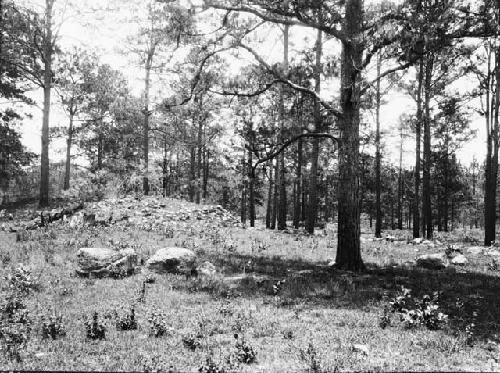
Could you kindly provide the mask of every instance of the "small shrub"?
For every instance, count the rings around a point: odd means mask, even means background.
[[[402,286],[402,292],[389,302],[392,313],[398,313],[400,316],[400,320],[406,328],[413,328],[422,325],[426,327],[430,330],[437,330],[442,328],[448,321],[448,315],[440,312],[438,303],[439,299],[439,292],[434,292],[432,297],[425,295],[420,299],[412,297],[411,290]],[[380,321],[380,326],[384,328],[391,323],[389,312],[385,312]]]
[[[238,334],[233,335],[237,341],[235,346],[236,348],[236,358],[238,362],[246,364],[253,364],[256,360],[256,352],[253,347],[246,342],[244,338],[239,338]]]
[[[169,239],[174,238],[174,229],[171,227],[166,226],[163,231],[164,235],[164,239],[165,238]]]
[[[129,313],[128,313],[124,315],[119,315],[115,310],[115,314],[116,328],[118,330],[126,331],[131,330],[135,330],[139,327],[138,326],[135,316],[135,311],[134,307],[131,307]]]
[[[213,357],[208,357],[204,363],[199,367],[198,372],[201,373],[224,373],[227,371],[226,370],[222,364],[216,362],[211,358]]]
[[[306,366],[306,372],[311,373],[320,373],[324,372],[321,366],[321,362],[317,352],[313,344],[310,342],[307,349],[300,351],[300,355],[301,359],[305,362]]]
[[[25,267],[21,265],[13,270],[14,271],[5,278],[10,287],[16,292],[23,294],[29,294],[32,290],[35,291],[39,290],[41,286],[38,279],[32,275],[30,270]]]
[[[58,337],[62,337],[66,335],[66,331],[64,325],[62,315],[58,315],[54,314],[46,319],[42,317],[42,325],[41,330],[42,338],[46,339],[49,338],[54,340],[58,338]]]
[[[204,336],[200,334],[190,334],[188,335],[183,337],[182,340],[184,347],[194,352],[197,348],[201,347],[201,338]]]
[[[135,366],[142,366],[142,372],[147,373],[169,373],[178,372],[173,367],[173,366],[166,363],[161,356],[155,355],[157,356],[149,357],[140,356],[139,361]]]
[[[1,350],[3,350],[6,356],[10,359],[14,359],[19,362],[22,360],[21,355],[21,351],[26,348],[27,344],[29,340],[30,334],[31,329],[29,323],[15,323],[4,323],[0,324],[0,345],[2,346]]]
[[[95,340],[101,340],[105,339],[106,329],[106,327],[99,321],[97,312],[96,311],[93,315],[92,320],[85,320],[86,336],[88,339]]]
[[[153,336],[157,338],[166,335],[169,330],[169,327],[166,321],[166,317],[164,313],[159,311],[153,311],[148,319],[150,332],[150,336]]]

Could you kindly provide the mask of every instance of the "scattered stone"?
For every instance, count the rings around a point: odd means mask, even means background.
[[[451,259],[451,263],[455,265],[465,265],[468,261],[466,257],[462,254],[458,254],[453,258]]]
[[[482,253],[483,253],[484,248],[479,246],[472,246],[467,249],[467,253],[473,255],[478,255]]]
[[[363,355],[368,356],[369,352],[369,350],[368,346],[360,344],[354,344],[352,347],[352,351],[355,352],[365,354]]]
[[[442,269],[448,267],[448,261],[444,253],[437,253],[435,254],[427,254],[419,256],[416,260],[416,266],[429,269]]]
[[[146,267],[151,270],[162,273],[162,272],[175,273],[191,273],[195,268],[196,254],[191,250],[185,248],[175,247],[161,248],[151,257],[146,261]]]
[[[198,276],[202,276],[211,277],[215,275],[217,271],[215,265],[208,261],[204,261],[204,262],[196,267],[196,271],[198,275]]]
[[[77,254],[77,263],[79,268],[76,271],[78,275],[87,277],[91,276],[102,277],[110,276],[111,277],[116,277],[133,274],[138,266],[138,257],[136,252],[131,248],[119,250],[114,250],[107,248],[80,248]]]

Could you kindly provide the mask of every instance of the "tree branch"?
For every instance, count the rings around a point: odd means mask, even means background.
[[[304,134],[297,135],[286,141],[275,151],[265,157],[258,160],[252,167],[250,176],[253,178],[255,177],[255,171],[257,167],[261,164],[273,159],[284,151],[288,147],[292,144],[300,139],[305,138],[328,138],[332,140],[338,144],[340,139],[330,134],[326,133],[302,133]],[[253,150],[246,145],[244,147],[251,151]]]

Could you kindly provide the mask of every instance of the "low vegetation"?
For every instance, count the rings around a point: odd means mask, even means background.
[[[95,228],[82,225],[72,229],[66,221],[55,222],[47,228],[32,231],[26,240],[17,241],[14,233],[0,232],[0,251],[4,259],[1,264],[2,288],[0,343],[0,366],[10,369],[95,370],[162,372],[175,371],[222,372],[287,371],[320,372],[360,370],[481,370],[498,370],[498,337],[500,333],[500,277],[497,269],[491,267],[491,256],[466,254],[469,243],[462,238],[478,235],[476,231],[440,237],[431,245],[412,245],[407,232],[391,232],[391,240],[371,240],[372,234],[363,234],[363,252],[368,268],[363,273],[335,270],[328,265],[335,253],[334,240],[335,232],[329,224],[318,234],[311,236],[301,232],[273,232],[259,228],[221,227],[207,220],[177,224],[170,235],[154,230],[148,232],[125,223]],[[218,273],[207,277],[143,272],[121,278],[82,278],[75,275],[76,250],[83,245],[98,247],[114,244],[119,250],[125,243],[136,248],[141,258],[146,259],[159,248],[182,244],[196,251],[200,261],[214,263]],[[409,265],[417,255],[445,251],[449,244],[459,249],[470,259],[466,266],[450,266],[442,270],[428,270]]]

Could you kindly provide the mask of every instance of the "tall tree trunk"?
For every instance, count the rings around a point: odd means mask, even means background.
[[[495,45],[495,72],[494,70],[495,90],[493,104],[490,108],[494,117],[488,122],[487,154],[485,176],[485,235],[484,245],[487,246],[491,245],[496,240],[496,192],[498,172],[499,130],[500,85],[500,48]]]
[[[269,164],[268,162],[269,176],[269,184],[267,196],[266,217],[266,227],[267,229],[271,228],[272,207],[273,195],[273,166],[271,161]]]
[[[423,174],[423,188],[422,192],[423,196],[423,209],[424,225],[425,229],[424,231],[426,239],[432,239],[433,235],[432,207],[431,202],[431,182],[430,178],[431,158],[431,132],[430,127],[431,125],[430,110],[432,75],[434,61],[434,57],[432,53],[428,53],[426,57],[425,76],[425,86],[424,91],[425,95],[424,102],[425,107],[424,130],[424,151]]]
[[[296,181],[296,185],[294,205],[293,225],[295,229],[298,229],[300,225],[301,215],[301,207],[302,185],[302,178],[303,148],[303,142],[300,138],[297,143],[297,164]]]
[[[282,230],[286,228],[287,208],[286,183],[285,172],[285,152],[283,151],[279,156],[278,160],[279,164],[279,185],[277,213],[277,229]],[[285,115],[284,92],[285,86],[282,85],[280,96],[280,140],[283,141],[284,137]],[[286,77],[288,73],[288,55],[289,33],[289,25],[284,25],[284,48],[283,71]]]
[[[399,158],[398,181],[398,201],[397,210],[398,226],[398,230],[403,230],[403,176],[402,171],[403,149],[403,126],[401,123],[400,128],[400,141]]]
[[[144,112],[143,135],[143,152],[144,166],[143,187],[143,191],[144,195],[148,195],[150,190],[149,183],[148,173],[149,161],[149,120],[150,114],[149,110],[150,92],[150,77],[152,65],[154,50],[148,51],[148,53],[145,65],[145,79],[144,102]]]
[[[189,198],[190,202],[194,202],[195,198],[195,192],[196,166],[196,153],[195,146],[193,145],[191,146],[190,147],[190,173],[189,194]]]
[[[242,175],[243,181],[241,191],[241,203],[240,210],[241,222],[242,224],[246,224],[247,218],[247,199],[248,177],[248,172],[247,168],[248,168],[244,158],[241,160],[242,168]]]
[[[306,222],[306,229],[309,234],[313,234],[315,225],[318,215],[318,194],[317,190],[318,186],[318,167],[320,147],[319,139],[315,137],[312,141],[311,166],[309,185],[309,203]],[[319,95],[321,91],[321,69],[322,47],[322,31],[318,30],[315,50],[316,48],[316,61],[314,73],[315,85],[315,92]],[[314,106],[314,131],[317,132],[321,131],[322,126],[321,109],[319,101],[315,99]]]
[[[279,182],[280,176],[280,169],[279,165],[280,163],[277,159],[276,161],[274,175],[274,183],[273,198],[272,205],[271,220],[270,229],[276,229],[277,213],[278,208],[277,207],[279,199],[278,198],[278,192],[280,181]]]
[[[205,201],[208,197],[208,185],[210,165],[210,150],[205,147],[204,146],[204,151],[203,156],[204,154],[203,169],[203,198]]]
[[[247,167],[248,171],[247,171],[249,179],[248,182],[248,196],[249,200],[248,202],[250,226],[253,227],[255,226],[255,174],[252,169],[253,161],[253,157],[252,152],[248,149],[248,162]]]
[[[363,50],[361,37],[363,17],[363,0],[347,0],[343,30],[348,41],[342,41],[341,74],[341,89],[340,106],[342,110],[342,117],[339,121],[340,138],[339,147],[339,174],[338,197],[338,239],[336,261],[337,267],[356,271],[364,269],[360,251],[360,221],[359,198],[359,135],[360,113],[360,94],[359,90],[360,74],[358,68],[362,63],[362,54]]]
[[[48,206],[49,202],[49,122],[51,99],[52,75],[53,46],[52,21],[54,0],[46,0],[45,17],[45,33],[43,41],[44,72],[43,77],[43,96],[44,94],[42,127],[41,142],[41,165],[40,188],[39,205],[43,207]]]
[[[420,187],[421,149],[422,108],[422,91],[424,71],[424,66],[423,59],[421,59],[419,65],[418,71],[417,102],[417,113],[415,127],[416,125],[416,141],[415,148],[416,152],[415,169],[415,173],[413,216],[413,238],[420,238]]]
[[[197,145],[197,151],[196,174],[196,203],[199,204],[201,203],[201,183],[202,163],[203,141],[203,120],[200,118],[198,126]]]
[[[381,201],[381,155],[380,132],[380,111],[381,101],[380,82],[380,78],[376,84],[376,133],[375,140],[376,150],[375,165],[376,187],[376,210],[375,233],[375,237],[380,238],[381,236],[382,224]],[[378,53],[377,60],[377,76],[380,75],[381,67],[381,55],[382,54]]]
[[[450,196],[449,185],[450,182],[449,177],[449,166],[448,143],[448,137],[445,140],[445,157],[444,180],[444,195],[442,200],[443,204],[443,227],[445,232],[448,232],[449,222],[448,220],[449,216],[449,200]]]
[[[74,114],[72,110],[70,110],[69,116],[70,116],[68,132],[66,142],[66,156],[65,169],[64,184],[63,189],[67,191],[70,187],[70,183],[71,161],[71,151],[73,135],[73,130]]]

